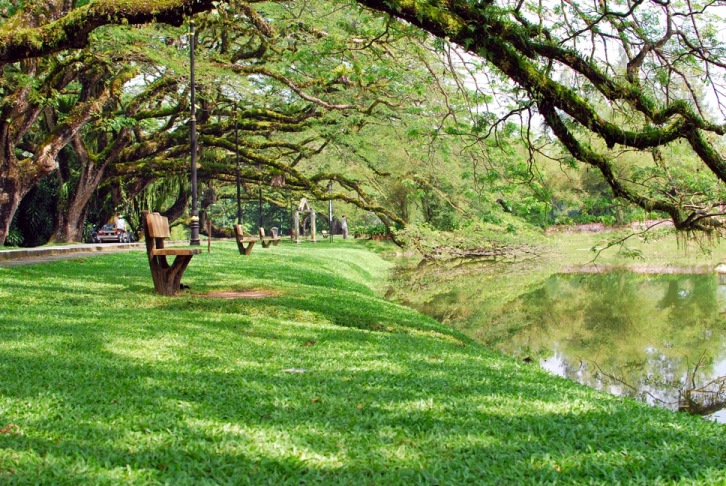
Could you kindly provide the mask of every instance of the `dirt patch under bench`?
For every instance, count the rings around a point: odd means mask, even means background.
[[[230,299],[259,299],[275,297],[279,296],[279,293],[271,290],[247,290],[243,291],[220,291],[208,293],[209,294],[200,295],[200,297]]]

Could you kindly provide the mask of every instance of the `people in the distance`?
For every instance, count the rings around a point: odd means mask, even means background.
[[[348,230],[347,215],[342,216],[341,225],[341,229],[343,234],[343,238],[347,240],[348,234]]]
[[[115,222],[117,229],[124,231],[126,231],[126,223],[124,219],[124,218],[119,216],[119,217],[116,218],[116,222]]]

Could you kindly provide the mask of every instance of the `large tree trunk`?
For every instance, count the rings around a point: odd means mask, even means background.
[[[2,104],[0,112],[0,246],[4,245],[9,231],[10,225],[22,199],[39,179],[36,175],[37,169],[31,164],[18,163],[15,153],[15,146],[34,123],[40,110],[28,101],[29,87],[20,85],[14,92],[5,94],[6,99],[10,101]],[[21,71],[31,77],[37,73],[38,62],[22,62]]]
[[[102,180],[108,162],[97,165],[93,162],[81,140],[76,136],[73,140],[72,144],[81,163],[81,173],[75,188],[70,194],[67,204],[58,208],[56,216],[56,225],[51,241],[60,242],[82,242],[84,225],[89,202]]]
[[[10,196],[10,206],[7,210],[0,210],[0,228],[4,232],[0,237],[0,245],[4,243],[12,219],[23,196],[42,178],[54,171],[57,167],[57,154],[66,145],[68,141],[90,118],[93,114],[100,111],[102,103],[99,101],[87,103],[79,111],[82,116],[62,126],[51,136],[46,144],[40,147],[39,146],[34,158],[20,161],[15,161],[7,156],[3,159],[3,180],[4,184],[3,191]],[[19,174],[22,169],[24,172],[21,177],[12,177],[13,172]],[[5,172],[5,160],[9,161],[8,172]]]
[[[124,160],[123,154],[125,150],[134,140],[133,131],[127,127],[111,135],[97,134],[94,143],[85,144],[88,139],[76,134],[72,141],[72,146],[80,163],[80,175],[75,189],[67,205],[67,214],[57,214],[58,225],[54,237],[57,241],[81,241],[83,234],[85,217],[88,212],[88,204],[109,172],[112,172],[113,164]],[[127,201],[136,197],[149,183],[149,179],[133,180],[124,177],[122,190],[120,178],[111,185],[110,192],[113,203],[108,209],[109,213],[102,212],[101,222],[109,220],[119,207]],[[175,80],[164,79],[154,83],[143,93],[137,96],[127,107],[126,116],[131,117],[139,111],[150,98],[176,86]],[[119,77],[122,81],[130,79],[135,71],[129,71]],[[89,154],[88,146],[100,148],[100,152],[94,155]]]
[[[87,207],[90,197],[83,196],[79,198],[75,193],[73,199],[65,211],[59,208],[56,215],[56,226],[50,241],[61,242],[83,242],[83,232],[87,211]]]

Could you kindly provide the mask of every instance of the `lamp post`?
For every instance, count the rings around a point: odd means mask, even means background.
[[[194,20],[190,20],[190,96],[191,100],[190,115],[190,139],[191,161],[191,184],[192,196],[190,226],[191,234],[190,245],[195,246],[200,245],[199,232],[199,219],[197,195],[197,139],[195,106],[195,37]]]
[[[329,203],[329,230],[330,242],[333,243],[333,209],[332,190],[333,182],[331,179],[328,184],[328,192],[330,196]]]
[[[258,171],[260,171],[260,178],[258,190],[259,202],[259,215],[258,228],[263,228],[263,208],[262,189],[261,168],[261,164],[257,164]]]
[[[242,224],[241,195],[241,185],[240,164],[238,146],[238,119],[237,110],[235,106],[235,145],[236,167],[236,178],[237,200],[237,224],[240,225]]]

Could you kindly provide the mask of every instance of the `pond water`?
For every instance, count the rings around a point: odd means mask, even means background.
[[[726,410],[720,400],[726,399],[726,335],[726,285],[719,285],[716,273],[639,274],[621,270],[604,273],[567,273],[551,275],[539,274],[524,265],[490,265],[427,266],[401,269],[397,274],[389,296],[432,316],[441,321],[508,355],[539,365],[549,371],[599,390],[630,397],[675,410],[686,407],[720,422],[726,422]]]

